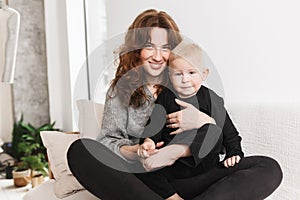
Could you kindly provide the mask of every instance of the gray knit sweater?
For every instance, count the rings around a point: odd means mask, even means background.
[[[113,97],[106,97],[103,115],[102,125],[100,133],[97,140],[106,146],[114,152],[121,157],[126,160],[126,158],[121,155],[120,150],[121,145],[131,145],[138,144],[143,131],[149,117],[153,109],[155,100],[153,96],[146,86],[144,88],[146,93],[150,98],[150,102],[147,102],[142,106],[138,108],[127,107],[123,105],[120,98],[116,95]]]

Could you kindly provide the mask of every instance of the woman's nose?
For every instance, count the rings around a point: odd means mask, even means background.
[[[153,54],[152,58],[156,61],[161,61],[163,59],[161,49],[158,49],[156,48],[153,53]]]

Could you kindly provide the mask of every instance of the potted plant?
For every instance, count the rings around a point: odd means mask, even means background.
[[[12,144],[12,153],[18,164],[13,172],[14,184],[17,186],[26,186],[31,180],[33,188],[38,183],[43,181],[43,176],[46,172],[45,169],[47,166],[47,162],[45,157],[46,153],[46,148],[43,146],[40,134],[41,131],[52,130],[60,130],[55,128],[54,129],[55,122],[50,124],[45,124],[37,128],[29,123],[25,123],[22,116],[18,122],[14,124]]]
[[[46,172],[45,169],[47,162],[45,161],[45,157],[43,153],[33,153],[36,152],[40,148],[40,144],[36,143],[33,137],[29,135],[23,135],[23,141],[18,144],[18,151],[24,153],[24,156],[20,157],[20,161],[15,171],[13,171],[14,182],[16,186],[21,186],[26,185],[31,181],[33,187],[39,183],[43,181],[43,176]],[[26,176],[21,180],[20,172]],[[26,171],[26,173],[24,172],[22,171]],[[14,178],[17,177],[16,179]]]

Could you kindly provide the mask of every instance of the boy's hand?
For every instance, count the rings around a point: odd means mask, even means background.
[[[146,171],[151,171],[154,169],[160,168],[163,167],[170,166],[187,151],[188,147],[184,145],[181,145],[173,144],[168,146],[167,146],[160,149],[154,154],[145,159],[141,159],[141,161]]]
[[[223,161],[223,165],[227,168],[229,167],[233,167],[236,163],[239,163],[240,159],[241,159],[239,155],[235,155],[237,156],[233,156],[229,158],[227,158],[227,159]]]
[[[155,154],[158,150],[159,149],[155,149],[161,147],[163,144],[163,142],[160,142],[155,145],[154,141],[152,139],[148,138],[146,138],[143,144],[140,145],[137,151],[137,153],[139,157],[145,159],[143,158],[148,158],[150,155]]]

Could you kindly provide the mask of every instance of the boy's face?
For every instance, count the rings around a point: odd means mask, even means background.
[[[200,88],[202,84],[202,83],[206,78],[208,74],[208,69],[204,69],[203,72],[199,72],[195,67],[184,59],[180,58],[177,58],[170,63],[169,73],[170,79],[174,88],[177,92],[179,97],[183,98],[187,98],[192,96],[196,94]]]

